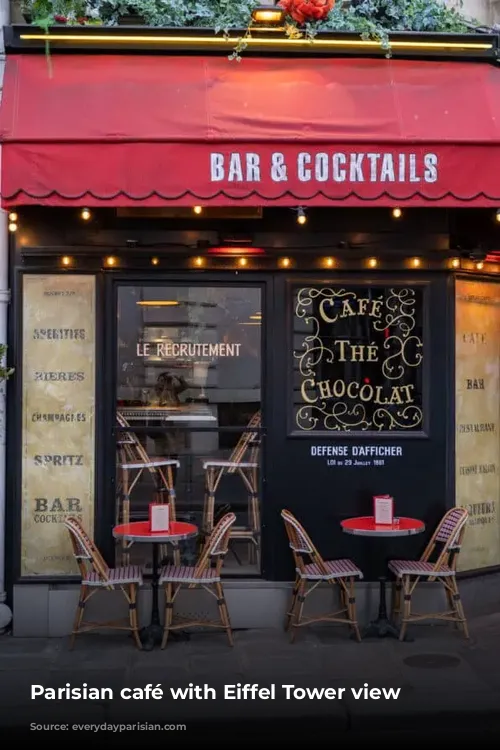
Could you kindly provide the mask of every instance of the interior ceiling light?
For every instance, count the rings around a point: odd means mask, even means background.
[[[207,251],[207,255],[222,256],[230,256],[249,255],[253,256],[258,255],[264,255],[266,251],[262,248],[243,246],[224,245],[209,248]]]
[[[284,10],[278,7],[266,6],[258,6],[252,10],[251,15],[253,23],[260,25],[281,25],[284,20]]]
[[[476,269],[480,270],[483,269],[484,265],[485,264],[481,261],[478,261],[475,265]]]
[[[250,315],[250,320],[261,320],[261,317],[262,319],[261,313],[255,313],[254,315]]]
[[[454,268],[459,268],[460,266],[460,259],[458,258],[453,258],[451,261],[451,266]]]

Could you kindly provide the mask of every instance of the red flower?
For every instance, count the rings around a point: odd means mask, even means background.
[[[54,18],[54,20],[58,23],[64,24],[67,23],[67,19],[65,16],[61,15],[55,15]]]
[[[309,21],[317,21],[325,19],[333,8],[335,4],[335,0],[279,0],[278,5],[283,8],[288,15],[299,24],[303,24]]]
[[[85,17],[77,17],[77,23],[81,25],[85,25],[87,18]]]

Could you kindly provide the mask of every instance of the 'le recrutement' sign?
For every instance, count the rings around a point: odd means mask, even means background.
[[[256,151],[232,151],[228,153],[214,152],[210,153],[210,178],[212,183],[285,183],[338,183],[357,184],[361,183],[415,185],[419,183],[437,183],[439,175],[439,161],[436,153],[408,153],[389,151],[385,152],[369,150],[353,152],[317,150],[286,153],[275,151],[264,154]]]

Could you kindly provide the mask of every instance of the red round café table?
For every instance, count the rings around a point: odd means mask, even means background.
[[[345,533],[360,536],[376,538],[386,538],[410,536],[422,533],[425,529],[425,524],[419,519],[404,517],[394,518],[393,524],[376,524],[374,516],[362,516],[343,520],[340,525]],[[391,636],[399,639],[399,629],[388,617],[386,602],[386,587],[387,577],[379,577],[379,608],[377,618],[371,622],[362,637],[382,637]]]
[[[193,524],[178,521],[170,522],[168,531],[151,533],[149,521],[140,521],[116,526],[113,529],[113,537],[135,543],[147,543],[152,545],[152,601],[151,620],[149,625],[143,628],[140,635],[144,650],[152,650],[156,644],[160,644],[163,636],[163,629],[160,622],[158,594],[159,570],[159,564],[158,545],[182,541],[197,536],[198,528]]]

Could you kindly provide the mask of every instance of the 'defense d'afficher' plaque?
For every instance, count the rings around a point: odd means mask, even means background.
[[[78,573],[64,521],[68,516],[77,516],[92,536],[94,519],[95,346],[95,277],[88,275],[25,275],[23,281],[23,321],[22,486],[21,576],[63,576]]]
[[[459,570],[471,570],[500,564],[500,476],[499,472],[500,454],[500,284],[460,279],[456,283],[456,505],[466,507],[469,512],[469,521],[459,562]]]

